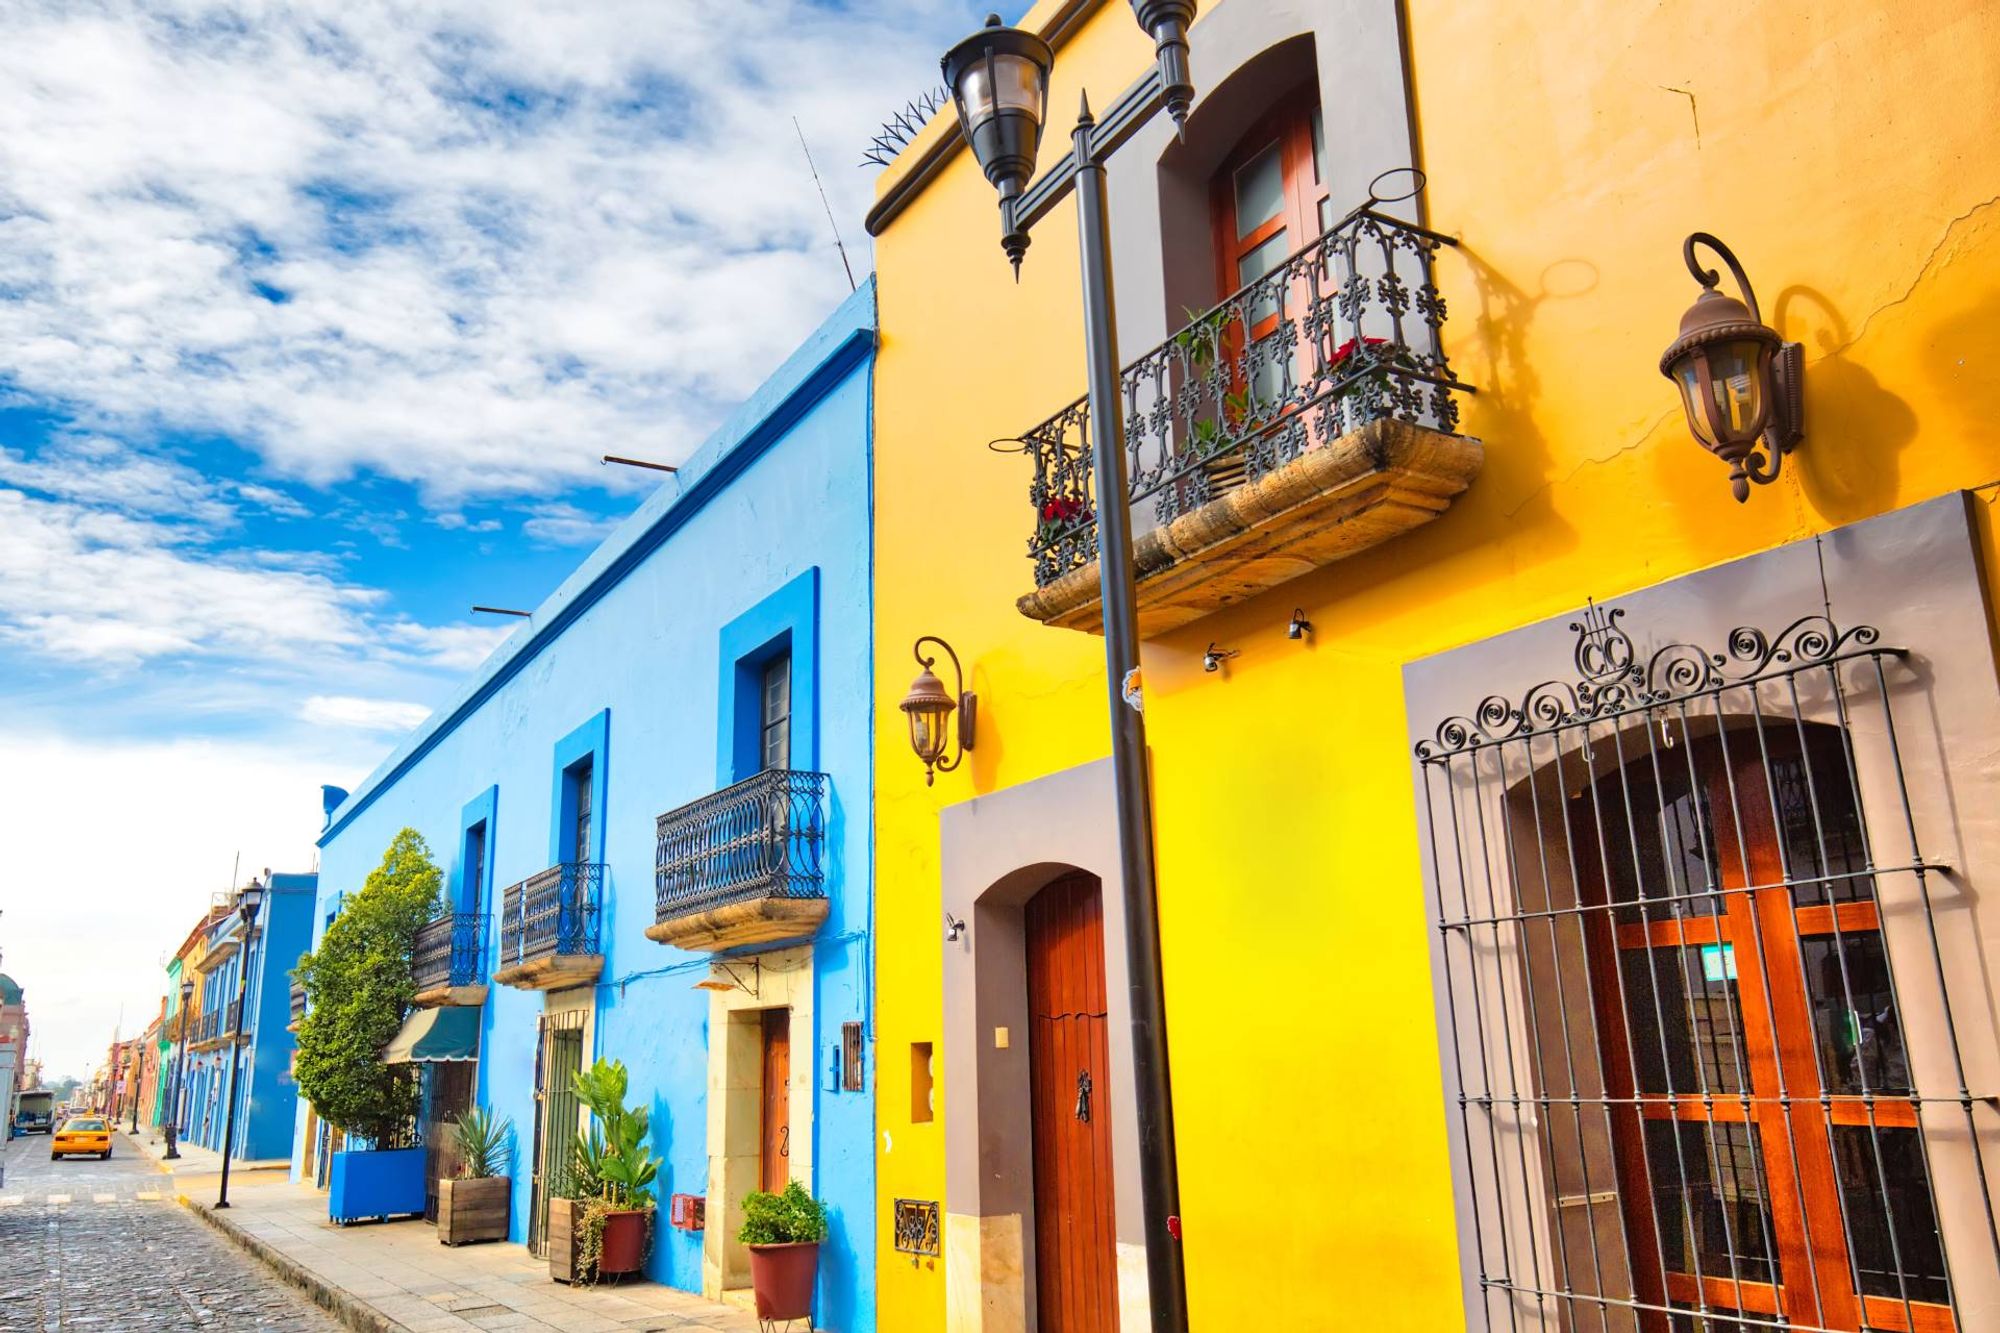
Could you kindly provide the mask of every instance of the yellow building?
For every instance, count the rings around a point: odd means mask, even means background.
[[[2000,336],[2000,152],[1981,112],[2000,83],[2000,10],[1974,1],[1779,0],[1727,8],[1590,2],[1542,11],[1499,0],[1212,0],[1189,35],[1199,97],[1183,143],[1161,117],[1118,149],[1108,170],[1122,363],[1134,422],[1144,665],[1188,1301],[1195,1330],[1696,1329],[2000,1328],[1996,999],[2000,714],[1990,629]],[[1017,284],[999,250],[995,199],[946,110],[883,173],[874,212],[882,343],[876,369],[880,1326],[900,1330],[1141,1329],[1146,1305],[1104,673],[1077,418],[1084,358],[1074,205],[1041,221]],[[1698,445],[1660,359],[1697,291],[1681,243],[1712,231],[1740,256],[1769,325],[1803,348],[1803,441],[1738,504],[1725,466]],[[1123,3],[1042,0],[1022,22],[1056,48],[1042,169],[1062,154],[1081,91],[1102,113],[1150,70],[1154,50]],[[966,761],[928,783],[898,712],[919,635],[950,641],[979,707]],[[1416,164],[1429,179],[1421,198],[1350,216],[1382,171]]]

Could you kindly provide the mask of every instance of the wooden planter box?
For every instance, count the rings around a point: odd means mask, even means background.
[[[508,1235],[511,1180],[504,1175],[484,1178],[441,1178],[438,1183],[438,1237],[441,1243],[450,1245],[489,1240],[506,1240]]]
[[[550,1278],[565,1283],[587,1282],[594,1276],[581,1264],[583,1201],[557,1198],[550,1200],[545,1242]]]

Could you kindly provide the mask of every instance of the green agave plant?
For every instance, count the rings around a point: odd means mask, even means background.
[[[452,1131],[461,1160],[460,1175],[466,1178],[487,1178],[506,1174],[511,1156],[509,1138],[511,1123],[505,1116],[495,1116],[488,1108],[480,1107],[465,1114],[454,1123]]]

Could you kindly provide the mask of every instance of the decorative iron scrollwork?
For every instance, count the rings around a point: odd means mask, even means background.
[[[937,1257],[940,1252],[940,1206],[938,1202],[896,1198],[894,1202],[894,1247],[897,1252],[911,1255],[914,1263],[924,1257]]]
[[[1740,626],[1728,632],[1722,652],[1683,642],[1668,643],[1641,662],[1631,636],[1621,627],[1622,608],[1598,608],[1593,601],[1569,628],[1577,634],[1573,655],[1576,681],[1550,680],[1531,687],[1516,701],[1497,694],[1484,697],[1470,715],[1451,716],[1439,723],[1433,737],[1415,746],[1417,758],[1431,763],[1486,746],[1672,703],[1725,688],[1752,684],[1765,674],[1828,662],[1879,643],[1877,629],[1864,625],[1843,630],[1823,614],[1802,617],[1772,636],[1755,627]]]

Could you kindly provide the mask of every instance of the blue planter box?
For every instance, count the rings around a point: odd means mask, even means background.
[[[420,1146],[406,1149],[367,1151],[344,1150],[333,1155],[330,1180],[329,1218],[340,1225],[361,1219],[424,1213],[426,1206],[425,1170],[426,1150]]]

